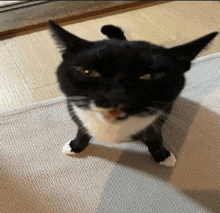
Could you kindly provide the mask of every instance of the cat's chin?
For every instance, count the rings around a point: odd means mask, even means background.
[[[128,117],[126,113],[123,113],[122,116],[121,116],[117,118],[109,116],[104,113],[100,112],[96,112],[96,116],[97,116],[99,120],[106,124],[109,124],[114,125],[118,124],[122,122]]]

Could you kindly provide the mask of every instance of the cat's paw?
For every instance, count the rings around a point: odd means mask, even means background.
[[[67,155],[74,155],[82,151],[81,149],[77,148],[70,147],[72,146],[71,142],[73,141],[66,143],[63,147],[63,148],[62,152]]]
[[[164,161],[159,162],[159,164],[169,167],[173,167],[174,166],[176,162],[176,158],[175,158],[174,154],[170,153],[170,157],[169,155]]]
[[[71,147],[70,146],[70,142],[66,143],[63,147],[63,148],[62,152],[67,155],[72,155],[77,153],[73,152]]]

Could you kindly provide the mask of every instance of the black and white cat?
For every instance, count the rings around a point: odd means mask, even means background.
[[[68,154],[74,154],[83,151],[88,145],[91,138],[93,137],[105,142],[118,142],[139,140],[146,144],[155,161],[166,166],[174,166],[176,160],[173,154],[168,151],[163,147],[162,128],[164,121],[168,118],[174,102],[184,86],[185,82],[184,73],[190,69],[191,62],[196,56],[218,33],[214,32],[189,43],[175,47],[169,49],[143,41],[127,41],[122,30],[120,28],[110,25],[102,27],[101,32],[111,39],[92,42],[82,39],[68,32],[52,21],[49,21],[52,34],[63,50],[63,61],[57,71],[57,75],[60,88],[66,96],[69,111],[72,118],[78,127],[78,133],[74,140],[67,143],[63,148],[63,153]]]

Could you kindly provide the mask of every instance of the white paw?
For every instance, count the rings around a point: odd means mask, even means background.
[[[159,162],[159,164],[169,167],[173,167],[175,165],[176,161],[176,160],[175,156],[171,153],[170,152],[170,156],[163,161]]]
[[[67,155],[73,155],[77,153],[71,151],[71,148],[69,144],[71,142],[66,143],[63,147],[63,148],[62,152]]]

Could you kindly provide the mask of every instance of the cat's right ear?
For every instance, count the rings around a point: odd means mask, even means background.
[[[80,50],[84,48],[90,47],[92,44],[92,42],[87,41],[76,36],[68,32],[61,27],[53,21],[49,20],[48,22],[49,24],[49,28],[51,32],[52,37],[54,38],[59,47],[61,47],[62,50],[72,51],[76,51]]]

